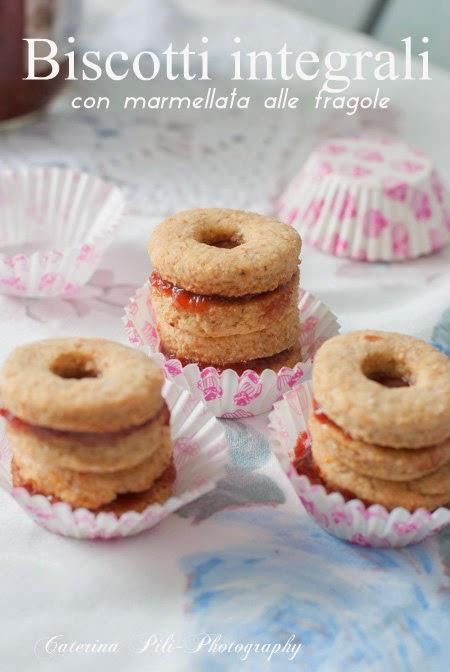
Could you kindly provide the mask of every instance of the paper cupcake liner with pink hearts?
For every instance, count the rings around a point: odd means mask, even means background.
[[[202,402],[169,380],[165,380],[163,394],[171,414],[170,421],[176,477],[172,495],[165,503],[149,505],[142,513],[131,511],[118,516],[114,513],[104,512],[95,514],[84,508],[74,509],[64,502],[52,503],[47,496],[30,494],[26,488],[11,486],[11,453],[4,430],[0,434],[0,485],[7,490],[30,517],[41,526],[52,532],[81,539],[110,539],[130,536],[151,528],[183,506],[197,499],[214,488],[219,479],[223,477],[227,461],[228,447],[223,428]]]
[[[436,252],[450,241],[450,197],[431,160],[424,152],[406,143],[390,138],[375,138],[368,136],[330,139],[313,152],[299,173],[291,182],[279,200],[277,214],[282,220],[297,227],[305,241],[317,249],[339,257],[348,257],[361,261],[392,261],[408,259]]]
[[[87,282],[97,268],[121,221],[125,205],[125,199],[121,190],[99,178],[78,171],[43,167],[15,171],[5,170],[0,172],[0,203],[2,224],[0,234],[0,293],[30,297],[50,297],[72,294]]]
[[[124,324],[131,344],[144,350],[163,367],[166,376],[204,401],[209,410],[217,417],[239,419],[255,416],[271,409],[274,402],[281,397],[284,392],[310,377],[313,356],[323,342],[338,333],[339,325],[335,316],[326,306],[308,292],[300,290],[299,298],[300,320],[300,338],[303,360],[292,368],[284,367],[277,373],[267,368],[260,373],[252,370],[248,370],[239,375],[232,369],[218,370],[212,366],[200,369],[198,365],[193,363],[183,366],[178,359],[169,359],[159,352],[159,340],[151,296],[150,284],[148,281],[131,299],[125,310]]]
[[[340,492],[330,492],[322,485],[311,482],[308,476],[299,474],[294,465],[296,459],[295,450],[300,440],[303,452],[310,449],[310,438],[307,422],[312,406],[311,382],[305,382],[284,395],[282,400],[276,403],[269,417],[269,425],[273,449],[304,507],[310,516],[328,532],[348,542],[364,546],[383,547],[399,547],[419,542],[450,524],[450,509],[441,507],[432,512],[422,509],[410,512],[403,508],[398,507],[389,512],[384,506],[374,504],[367,506],[358,499],[346,500]]]

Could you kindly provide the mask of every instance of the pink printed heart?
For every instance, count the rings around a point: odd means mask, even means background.
[[[338,219],[341,223],[345,218],[354,218],[358,215],[354,197],[347,191],[346,191],[341,205],[338,212]],[[335,204],[336,198],[334,196],[331,207],[333,209]]]
[[[326,201],[322,198],[323,199],[313,199],[309,204],[304,213],[303,219],[312,226],[316,224],[321,215],[322,209]]]
[[[286,217],[286,223],[292,225],[294,221],[295,221],[297,217],[299,212],[298,208],[294,208],[289,211],[289,212]]]
[[[382,162],[384,161],[384,157],[380,152],[373,150],[375,151],[361,151],[356,153],[357,156],[362,159],[367,161]]]
[[[408,193],[408,183],[401,182],[385,188],[384,193],[387,197],[393,200],[402,202],[406,201]]]
[[[429,196],[423,192],[416,191],[413,195],[411,202],[411,207],[413,208],[416,220],[421,221],[431,219],[432,213]]]
[[[396,161],[392,162],[391,166],[397,170],[406,172],[412,174],[420,171],[424,169],[424,164],[416,162],[409,160],[405,160],[401,161]]]
[[[343,252],[347,250],[349,246],[348,241],[341,236],[336,232],[332,235],[329,246],[329,252],[332,254],[338,254]]]
[[[347,150],[344,146],[331,143],[324,147],[324,151],[326,151],[326,152],[334,155],[338,155],[346,152]]]
[[[353,165],[345,165],[341,167],[340,172],[344,175],[354,177],[363,177],[368,175],[373,174],[373,170],[359,164]]]
[[[312,178],[318,180],[319,180],[333,172],[333,168],[330,162],[326,161],[322,161],[324,162],[320,162],[312,168]]]
[[[387,228],[389,224],[388,220],[379,209],[369,209],[365,214],[364,218],[363,229],[364,234],[369,238],[378,238],[382,235],[383,231]]]
[[[391,233],[391,249],[394,256],[405,258],[409,257],[411,253],[410,246],[410,236],[409,231],[405,223],[401,221],[394,223]]]

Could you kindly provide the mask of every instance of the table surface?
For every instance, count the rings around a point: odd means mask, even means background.
[[[285,641],[291,632],[304,645],[290,666],[283,655],[273,656],[268,669],[301,669],[324,672],[372,670],[438,672],[448,668],[450,537],[448,531],[417,546],[397,551],[367,549],[347,545],[323,532],[302,509],[270,450],[265,416],[244,422],[226,421],[231,468],[216,490],[137,538],[105,542],[82,542],[53,536],[33,524],[6,493],[0,492],[0,633],[2,669],[9,670],[209,670],[236,670],[239,664],[234,654],[197,650],[203,634],[220,635],[222,642]],[[436,68],[431,82],[396,82],[383,88],[393,104],[384,114],[373,111],[347,117],[341,113],[316,113],[307,88],[300,91],[306,102],[301,114],[261,119],[254,117],[174,117],[162,114],[100,114],[69,111],[66,96],[49,115],[18,131],[0,137],[1,165],[36,164],[69,165],[97,172],[129,188],[130,205],[126,222],[90,282],[76,295],[67,299],[21,300],[0,296],[1,360],[14,346],[32,339],[65,335],[102,336],[126,342],[121,322],[124,303],[150,273],[145,244],[151,227],[163,213],[199,202],[271,210],[275,196],[312,145],[326,135],[374,129],[397,133],[432,152],[444,178],[450,179],[450,139],[448,133],[450,80]],[[426,259],[400,264],[363,264],[335,259],[304,248],[301,283],[328,304],[339,317],[343,330],[368,327],[402,331],[428,339],[450,332],[449,300],[450,278],[450,249]],[[305,19],[303,26],[328,48],[370,48],[372,40]],[[52,653],[46,642],[54,636],[59,643],[118,643],[116,653]],[[249,670],[267,669],[262,655],[252,652],[245,666]],[[373,91],[373,82],[360,82],[351,93]],[[155,637],[161,642],[173,636],[175,644],[155,650]],[[264,142],[255,145],[255,134],[264,133]]]

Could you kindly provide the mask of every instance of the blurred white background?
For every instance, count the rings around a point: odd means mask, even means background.
[[[125,3],[121,0],[97,0],[89,2],[85,0],[84,14],[89,37],[120,32],[120,26],[126,32],[128,20],[135,15],[141,17],[136,26],[136,34],[128,35],[129,40],[140,42],[140,31],[145,37],[145,41],[151,40],[154,47],[176,37],[207,26],[215,25],[219,28],[228,20],[242,21],[248,16],[252,31],[262,32],[264,15],[270,14],[271,8],[280,11],[283,7],[298,10],[300,20],[303,12],[344,28],[370,33],[382,42],[397,48],[401,39],[407,35],[419,37],[426,35],[430,36],[429,53],[433,62],[450,70],[450,52],[448,34],[450,23],[450,0],[143,0],[130,0]],[[286,39],[279,26],[268,23],[268,27],[273,37]]]

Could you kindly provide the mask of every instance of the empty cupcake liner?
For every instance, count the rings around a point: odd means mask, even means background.
[[[2,224],[0,235],[0,293],[31,297],[51,297],[61,295],[70,295],[87,282],[98,266],[103,255],[122,219],[125,203],[123,192],[118,188],[96,177],[78,171],[43,167],[45,168],[0,171],[0,203]]]
[[[151,296],[150,284],[148,281],[131,299],[125,310],[124,324],[131,344],[142,349],[162,366],[167,377],[205,402],[209,410],[217,417],[238,419],[255,416],[270,410],[274,402],[281,397],[283,393],[302,381],[310,377],[313,356],[323,342],[338,333],[339,325],[335,316],[326,306],[308,292],[300,290],[299,298],[300,320],[301,324],[299,337],[304,361],[291,368],[285,366],[277,373],[267,368],[260,374],[252,370],[248,370],[239,375],[232,369],[218,370],[212,366],[200,370],[196,364],[182,365],[178,359],[169,359],[159,352],[159,340]]]
[[[5,432],[0,433],[0,485],[9,492],[18,503],[34,521],[51,532],[82,539],[108,539],[130,536],[151,528],[175,511],[212,490],[225,472],[228,447],[224,431],[219,422],[212,416],[203,403],[171,381],[166,379],[163,389],[163,395],[171,413],[171,429],[174,461],[177,474],[172,496],[163,504],[151,504],[141,514],[133,511],[124,513],[119,517],[112,513],[95,514],[84,508],[75,509],[63,502],[53,503],[44,495],[32,495],[24,488],[12,488],[10,472],[11,454]]]
[[[413,258],[438,251],[450,241],[450,197],[429,157],[420,150],[404,142],[388,138],[360,137],[330,139],[312,153],[302,169],[286,189],[280,200],[277,213],[280,219],[297,227],[305,241],[317,249],[339,257],[348,257],[362,261],[393,261]]]
[[[306,475],[299,475],[294,466],[296,445],[299,439],[306,450],[310,448],[310,437],[307,424],[312,405],[311,382],[305,382],[284,395],[282,400],[276,403],[268,418],[274,451],[305,509],[312,518],[328,532],[348,542],[364,546],[381,547],[399,547],[419,542],[450,524],[450,509],[441,507],[432,512],[420,508],[412,513],[399,506],[390,512],[383,506],[374,504],[367,507],[358,499],[346,501],[340,492],[328,492],[322,485],[312,484]]]

